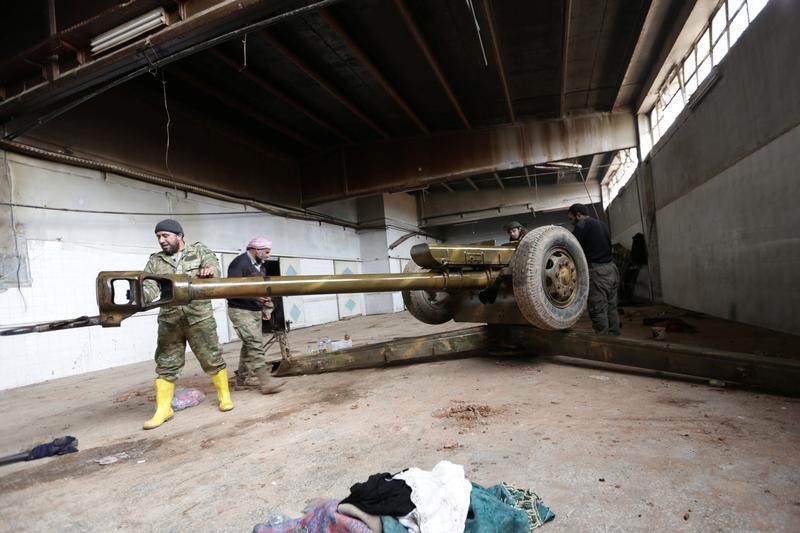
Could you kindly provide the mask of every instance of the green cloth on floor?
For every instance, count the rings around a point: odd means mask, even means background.
[[[486,490],[496,490],[498,494],[498,498],[505,503],[526,514],[529,525],[528,531],[532,531],[537,528],[554,519],[555,515],[550,508],[546,506],[538,495],[527,489],[520,489],[503,482],[502,484],[491,487]]]
[[[398,520],[397,518],[390,516],[381,516],[381,520],[383,529],[383,533],[408,533],[408,529],[403,526]]]
[[[513,507],[514,501],[510,493],[501,485],[495,485],[486,489],[474,483],[473,484],[470,501],[470,505],[464,529],[464,533],[529,533],[529,526],[527,514]]]
[[[535,493],[524,489],[519,489],[504,483],[485,488],[472,482],[472,489],[470,497],[470,505],[464,529],[464,533],[528,533],[555,518],[554,514]],[[381,516],[384,533],[407,533],[408,531],[395,517]]]

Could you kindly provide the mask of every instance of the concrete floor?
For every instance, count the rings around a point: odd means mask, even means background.
[[[175,419],[154,431],[141,431],[141,423],[151,415],[153,364],[148,362],[1,392],[0,454],[10,454],[68,433],[80,439],[80,453],[0,467],[0,531],[108,531],[114,529],[142,531],[248,531],[273,510],[297,516],[307,499],[346,496],[350,485],[373,473],[415,466],[428,469],[443,458],[463,465],[470,480],[486,485],[504,481],[536,491],[557,515],[542,531],[797,531],[800,514],[800,400],[543,361],[473,358],[407,366],[294,377],[284,392],[270,397],[251,392],[234,392],[235,410],[221,414],[211,396],[199,406],[176,413]],[[357,343],[456,329],[464,325],[425,326],[401,314],[359,318],[290,333],[293,346],[301,352],[319,337],[341,338],[347,330]],[[192,357],[178,386],[214,390]],[[442,414],[468,406],[482,406],[489,415],[478,420]],[[129,457],[109,465],[97,464],[96,459],[124,451]],[[239,344],[226,345],[225,358],[234,368]],[[644,334],[644,330],[627,327],[626,335]]]

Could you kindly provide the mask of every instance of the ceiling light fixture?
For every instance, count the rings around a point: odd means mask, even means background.
[[[569,162],[561,161],[554,162],[549,162],[544,164],[547,166],[553,167],[570,168],[582,168],[581,164]]]
[[[158,8],[108,31],[90,40],[91,52],[95,54],[102,52],[166,24],[166,14],[163,8]]]

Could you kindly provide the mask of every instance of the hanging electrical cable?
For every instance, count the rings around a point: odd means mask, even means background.
[[[9,188],[9,197],[11,201],[10,206],[10,217],[11,235],[13,240],[16,260],[16,272],[15,276],[16,286],[23,304],[23,310],[27,313],[27,302],[21,288],[21,284],[20,275],[22,267],[22,257],[19,250],[19,240],[17,232],[13,201],[14,197],[14,183],[10,164],[8,160],[7,152],[3,150],[3,173],[5,174]]]
[[[153,67],[161,67],[199,52],[213,47],[242,35],[261,30],[292,18],[336,4],[342,0],[319,0],[319,1],[290,10],[227,32],[223,34],[193,45],[164,57],[156,57],[155,61],[148,57],[148,48],[144,48],[142,54],[145,59],[146,64],[137,68],[125,75],[117,78],[43,115],[35,117],[12,131],[5,132],[3,139],[8,140],[14,139],[37,127],[42,125],[56,118],[66,112],[99,95],[113,88],[121,85],[147,72],[152,71]]]
[[[471,12],[475,27],[483,58],[486,67],[488,65],[488,61],[482,39],[480,26],[478,22],[474,7],[472,0],[466,0],[467,8]]]
[[[171,119],[168,106],[167,98],[166,85],[167,83],[164,69],[161,72],[161,78],[163,93],[165,113],[166,113],[166,126],[165,124],[166,134],[165,159],[165,166],[167,173],[170,177],[173,177],[169,164],[170,136],[170,129]]]
[[[583,176],[582,169],[578,169],[578,173],[581,179],[585,189],[591,206],[595,214],[595,219],[601,220],[598,212],[595,206],[595,203],[591,196],[591,194],[588,188],[587,182],[585,177]]]

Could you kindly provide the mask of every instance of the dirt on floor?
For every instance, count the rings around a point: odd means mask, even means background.
[[[282,393],[266,396],[253,391],[233,392],[234,411],[218,412],[211,383],[191,356],[177,387],[202,389],[208,396],[200,405],[176,413],[175,418],[151,432],[139,429],[153,411],[152,361],[0,392],[0,454],[10,454],[65,434],[79,438],[79,453],[0,467],[0,531],[107,531],[115,529],[141,531],[247,531],[274,511],[298,516],[305,503],[316,498],[344,498],[350,486],[374,473],[416,466],[428,470],[443,458],[464,466],[468,479],[487,486],[502,481],[537,492],[557,516],[542,532],[671,530],[684,531],[796,531],[800,516],[800,400],[684,382],[527,359],[470,358],[388,368],[292,377]],[[356,345],[466,327],[462,324],[422,325],[404,313],[356,319],[290,332],[291,345],[301,354],[320,337],[341,338],[349,332]],[[693,334],[672,333],[698,343],[706,332],[719,331],[704,342],[725,342],[743,328],[725,329],[721,321],[685,316],[700,332]],[[734,345],[772,355],[793,356],[770,332],[754,334]],[[650,328],[632,321],[623,328],[625,336],[649,336]],[[239,344],[226,345],[224,355],[231,369],[236,367]]]

